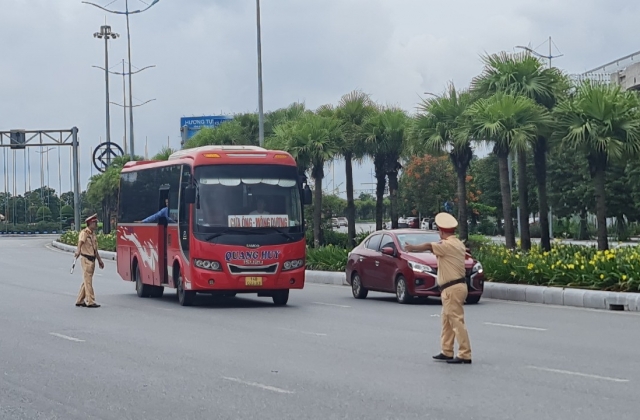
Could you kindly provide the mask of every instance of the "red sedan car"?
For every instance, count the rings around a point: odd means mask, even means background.
[[[436,242],[440,240],[438,233],[423,232],[409,229],[383,230],[371,234],[360,244],[350,252],[346,268],[346,275],[354,297],[360,299],[365,299],[369,291],[373,291],[395,293],[399,303],[408,303],[415,297],[441,296],[436,282],[437,272],[437,257],[431,253],[409,253],[404,251],[404,243],[419,244],[429,242]],[[468,291],[467,303],[478,303],[483,292],[484,276],[482,265],[471,256],[467,250],[466,267],[466,275]]]

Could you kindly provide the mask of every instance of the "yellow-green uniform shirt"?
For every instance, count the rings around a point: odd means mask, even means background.
[[[433,243],[433,252],[436,256],[438,260],[438,269],[437,282],[440,286],[451,281],[460,279],[465,277],[466,273],[465,267],[466,249],[464,243],[454,236],[451,236],[437,243]]]
[[[90,230],[92,229],[86,228],[80,232],[78,242],[80,246],[80,254],[90,256],[95,256],[97,252],[96,251],[98,246],[97,241],[97,237],[95,233]]]

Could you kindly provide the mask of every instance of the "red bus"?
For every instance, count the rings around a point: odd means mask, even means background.
[[[166,161],[128,162],[121,172],[118,208],[117,251],[117,270],[123,280],[134,282],[139,297],[162,297],[165,288],[176,288],[180,305],[191,306],[197,293],[231,296],[241,293],[256,293],[260,297],[271,297],[275,305],[287,305],[290,289],[303,289],[305,281],[305,236],[304,205],[311,204],[311,191],[304,176],[300,175],[295,161],[289,153],[250,146],[206,146],[176,152]]]

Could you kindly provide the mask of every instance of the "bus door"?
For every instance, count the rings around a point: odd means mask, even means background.
[[[154,280],[154,284],[159,285],[166,285],[169,283],[168,276],[168,271],[167,267],[168,263],[168,238],[169,230],[168,228],[169,220],[163,217],[158,222],[159,233],[158,231],[158,270],[155,270],[159,277],[158,281]],[[167,200],[170,211],[171,207],[170,186],[166,184],[159,187],[159,205],[161,209],[167,207]]]
[[[179,194],[179,185],[173,186],[168,190],[169,204],[169,215],[172,220],[167,226],[166,230],[165,265],[165,282],[168,287],[177,287],[173,279],[173,261],[180,258],[180,234],[178,222],[179,218],[180,199]]]

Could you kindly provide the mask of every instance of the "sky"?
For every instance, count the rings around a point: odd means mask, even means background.
[[[553,41],[554,65],[574,75],[640,50],[635,30],[640,12],[640,2],[617,0],[448,0],[261,0],[264,102],[266,112],[302,101],[310,109],[337,103],[342,95],[359,88],[380,103],[399,106],[413,114],[426,92],[442,93],[449,81],[464,89],[482,69],[482,54],[519,51],[515,46],[526,45],[547,56],[549,35]],[[254,0],[163,0],[145,13],[131,16],[132,65],[137,68],[156,66],[133,76],[134,105],[156,99],[134,110],[135,153],[153,155],[164,145],[180,148],[180,117],[257,112],[256,4]],[[104,66],[104,42],[92,37],[106,21],[121,37],[109,43],[110,68],[122,72],[122,60],[127,57],[125,17],[106,13],[79,0],[0,0],[0,130],[21,129],[79,129],[81,184],[84,190],[89,177],[97,172],[92,163],[91,152],[105,137],[105,73],[91,66]],[[69,147],[49,151],[49,170],[40,171],[40,155],[35,147],[27,154],[15,151],[15,191],[39,188],[42,177],[51,188],[70,190]],[[14,189],[13,152],[4,148],[0,155],[0,188]],[[355,192],[373,189],[370,161],[355,167]],[[335,168],[327,167],[327,188],[344,192],[344,162],[336,162]],[[113,105],[111,109],[112,141],[122,143],[124,132],[123,108]],[[123,88],[121,76],[110,76],[110,100],[122,104]],[[123,11],[125,0],[93,0],[101,5]],[[139,0],[129,0],[131,10],[147,7]],[[25,177],[25,160],[31,171]],[[10,176],[5,178],[5,162]]]

